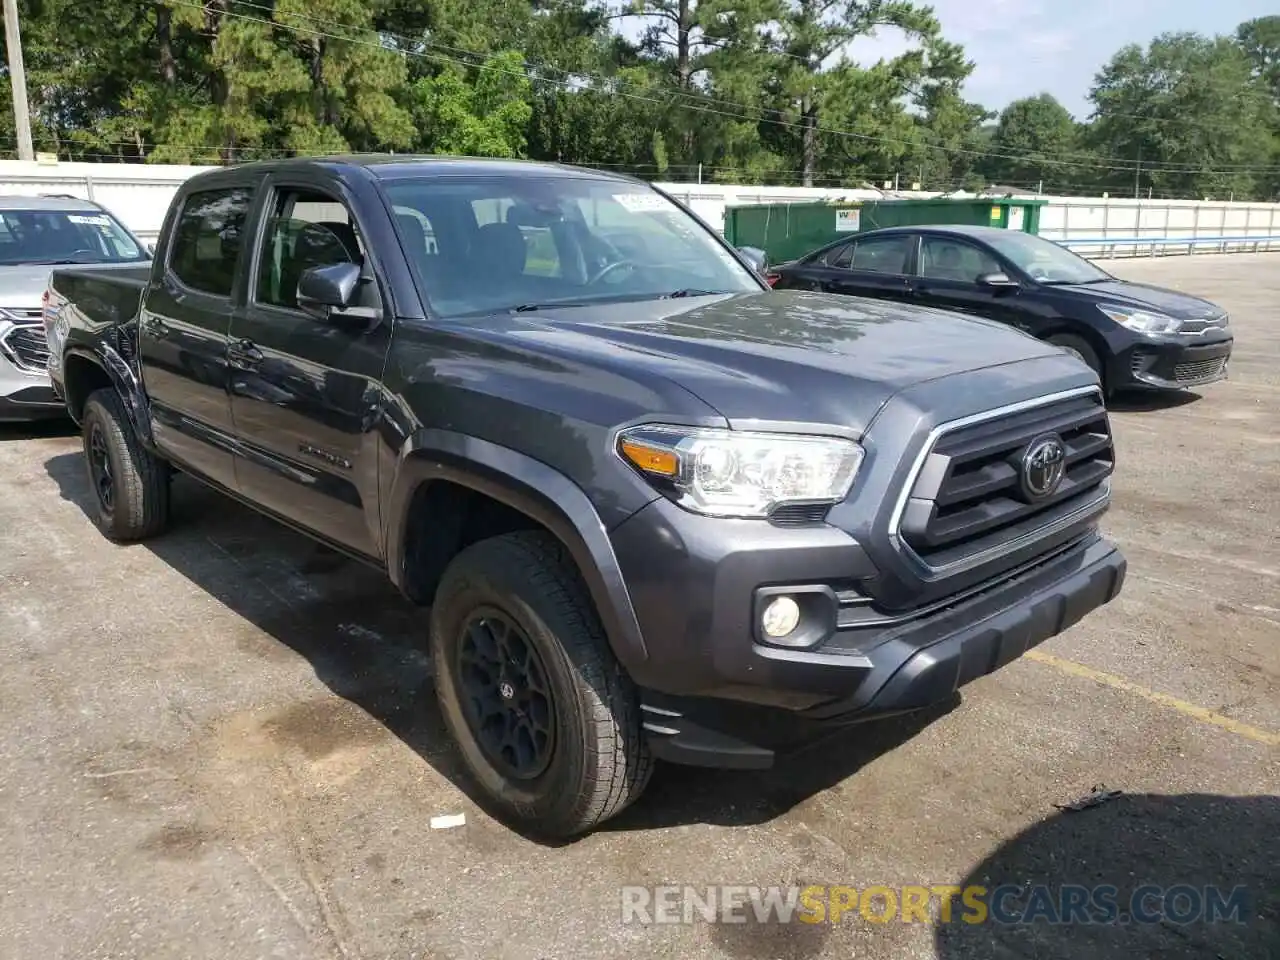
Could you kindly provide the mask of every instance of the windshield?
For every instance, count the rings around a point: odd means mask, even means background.
[[[147,260],[147,254],[115,219],[99,210],[76,211],[48,210],[0,210],[0,265],[67,263],[103,263]]]
[[[759,282],[709,231],[661,194],[643,184],[561,176],[531,177],[495,176],[394,181],[385,187],[395,213],[397,230],[434,311],[445,318],[545,306],[761,290]]]
[[[1088,283],[1115,278],[1066,248],[1046,239],[1026,233],[1012,231],[999,233],[987,239],[990,245],[1033,279],[1041,283],[1058,284]]]

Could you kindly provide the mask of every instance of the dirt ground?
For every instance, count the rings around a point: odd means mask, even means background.
[[[1230,379],[1193,394],[1115,405],[1120,464],[1107,529],[1126,549],[1131,571],[1121,598],[1034,653],[966,689],[962,701],[923,719],[866,726],[762,776],[662,767],[641,803],[597,833],[566,846],[541,846],[494,822],[468,796],[441,728],[421,647],[425,621],[373,572],[339,560],[216,495],[179,480],[173,531],[148,545],[113,548],[91,526],[77,438],[63,427],[0,430],[0,705],[0,958],[228,958],[521,958],[937,958],[1280,957],[1280,293],[1280,254],[1114,261],[1117,274],[1205,295],[1231,309],[1237,341]],[[623,923],[621,887],[712,884],[965,885],[1112,884],[1123,892],[1141,883],[1247,889],[1244,923],[1004,924],[869,922],[855,911],[839,924]],[[1057,809],[1102,784],[1123,796],[1080,813]],[[430,817],[462,812],[466,826],[432,831]]]

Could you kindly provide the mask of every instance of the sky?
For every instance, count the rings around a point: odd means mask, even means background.
[[[1133,42],[1145,46],[1159,33],[1193,31],[1208,35],[1232,33],[1240,22],[1280,12],[1277,0],[1027,0],[928,0],[940,21],[945,39],[962,44],[969,59],[977,64],[965,87],[966,98],[997,111],[1013,100],[1048,91],[1082,121],[1092,112],[1087,97],[1097,71],[1123,46]],[[850,47],[850,58],[865,64],[896,55],[908,47],[900,32],[887,30],[874,38],[861,38]]]

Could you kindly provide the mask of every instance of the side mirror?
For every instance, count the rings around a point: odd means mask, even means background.
[[[982,274],[978,277],[976,282],[981,286],[996,289],[1009,289],[1018,288],[1019,284],[1003,272]]]
[[[297,290],[297,301],[299,308],[319,319],[328,320],[333,310],[341,310],[350,305],[361,279],[361,269],[356,263],[344,262],[308,268],[300,274]]]
[[[156,252],[156,248],[154,243],[149,242],[144,244],[144,249],[149,257],[154,258]]]
[[[758,248],[747,246],[737,248],[739,252],[750,262],[757,272],[763,275],[766,269],[768,258],[766,252]]]

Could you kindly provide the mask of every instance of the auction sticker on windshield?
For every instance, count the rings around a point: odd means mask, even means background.
[[[100,226],[110,226],[110,219],[104,216],[82,215],[73,215],[67,217],[68,221],[72,223],[78,224]]]
[[[613,194],[613,199],[630,212],[662,212],[671,210],[671,206],[661,195],[654,193],[626,193],[624,194]]]

